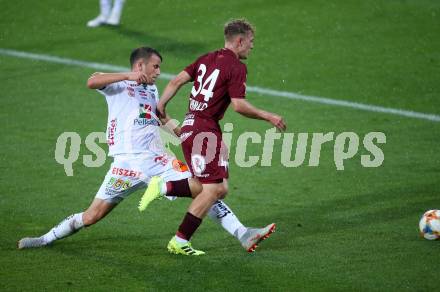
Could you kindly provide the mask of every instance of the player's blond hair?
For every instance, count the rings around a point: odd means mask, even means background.
[[[241,19],[233,19],[227,22],[224,27],[224,34],[225,40],[229,41],[230,40],[234,37],[238,35],[247,35],[250,31],[250,33],[255,34],[255,28],[249,21],[244,18],[239,18]]]

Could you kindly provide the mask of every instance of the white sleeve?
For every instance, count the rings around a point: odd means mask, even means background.
[[[118,94],[124,91],[126,87],[126,82],[122,81],[117,82],[113,83],[112,83],[100,89],[97,89],[97,91],[106,96],[110,96]]]

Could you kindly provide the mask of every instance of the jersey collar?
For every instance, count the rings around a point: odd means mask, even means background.
[[[223,53],[233,56],[233,57],[238,59],[237,55],[231,50],[227,48],[223,48],[222,51]]]

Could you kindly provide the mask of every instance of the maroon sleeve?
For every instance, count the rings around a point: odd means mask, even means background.
[[[246,94],[246,86],[247,70],[245,65],[244,64],[240,64],[240,66],[236,66],[232,69],[229,81],[228,88],[228,93],[231,98],[245,98]]]
[[[187,66],[184,70],[185,71],[190,75],[191,79],[191,81],[194,81],[195,79],[198,67],[198,58],[195,62]]]

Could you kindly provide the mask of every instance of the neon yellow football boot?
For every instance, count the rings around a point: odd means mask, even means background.
[[[205,253],[204,251],[198,250],[193,249],[190,242],[185,243],[181,243],[177,242],[175,235],[169,242],[167,246],[168,251],[173,254],[191,255],[194,256],[204,255]]]
[[[141,198],[141,199],[138,206],[139,211],[144,211],[153,200],[157,199],[161,199],[163,196],[161,193],[161,187],[164,182],[163,179],[157,176],[153,176],[155,177],[152,177],[145,192]]]

